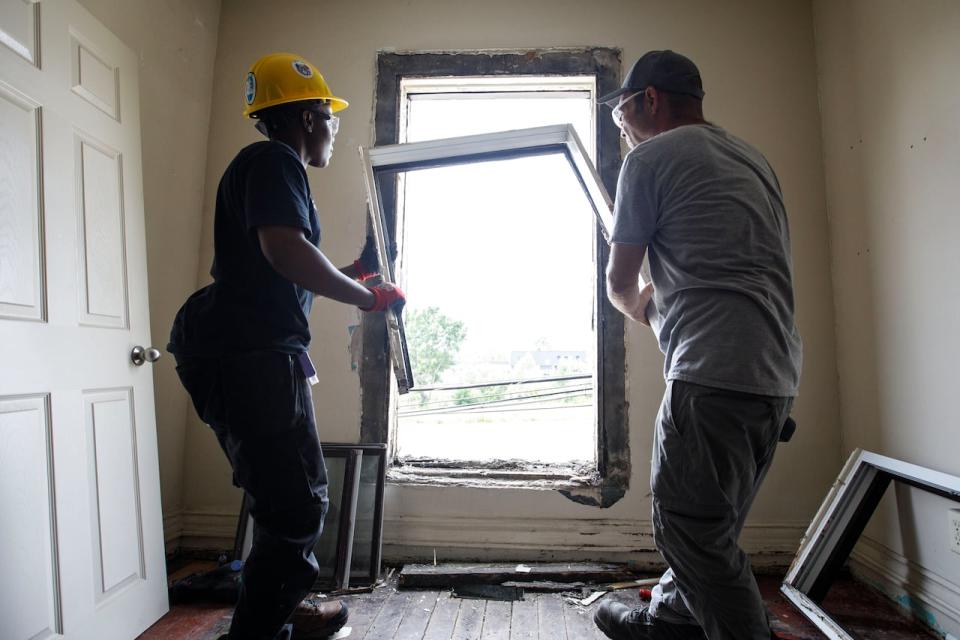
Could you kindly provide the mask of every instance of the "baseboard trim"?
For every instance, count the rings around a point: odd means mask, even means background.
[[[618,519],[502,518],[407,516],[385,518],[384,543],[414,543],[439,546],[453,542],[466,546],[524,548],[536,549],[546,547],[560,550],[593,549],[604,551],[646,552],[655,550],[650,520]],[[795,553],[807,524],[801,523],[767,524],[747,524],[741,537],[741,544],[748,553]]]
[[[627,520],[600,519],[588,520],[524,518],[500,518],[409,516],[386,517],[384,524],[384,545],[411,545],[425,547],[499,548],[526,550],[552,549],[558,551],[565,551],[586,549],[599,552],[610,551],[643,552],[654,548],[652,533],[649,525]]]
[[[221,550],[229,550],[234,547],[239,511],[214,509],[206,510],[191,509],[182,511],[182,519],[183,523],[180,546],[185,549]]]
[[[640,566],[658,567],[663,563],[654,545],[650,520],[478,517],[450,517],[401,515],[385,517],[383,544],[384,558],[389,561],[422,561],[432,558],[434,550],[441,559],[463,561],[559,560],[623,561]],[[747,524],[741,537],[741,544],[758,570],[784,569],[792,561],[808,523],[803,522]],[[238,511],[190,509],[182,511],[180,545],[184,549],[228,549],[233,547],[238,515]]]
[[[855,576],[879,589],[897,604],[940,635],[960,633],[960,586],[944,577],[874,540],[863,536],[850,556],[850,567]]]
[[[183,531],[183,513],[182,508],[163,514],[163,530],[165,550],[167,554],[173,553],[179,549]]]
[[[539,559],[624,561],[639,565],[660,566],[662,562],[653,540],[652,526],[649,520],[618,519],[507,518],[396,516],[386,518],[384,525],[384,558],[400,561],[431,558],[434,550],[447,559],[468,560],[535,560]],[[791,522],[774,524],[747,524],[741,537],[741,543],[758,569],[786,568],[794,557],[807,523]]]

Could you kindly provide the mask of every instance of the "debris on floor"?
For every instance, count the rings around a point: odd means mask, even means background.
[[[576,563],[498,564],[460,564],[444,563],[439,565],[423,564],[408,564],[400,571],[399,584],[400,588],[448,588],[464,584],[502,584],[506,582],[541,582],[545,581],[563,583],[581,582],[586,583],[605,583],[622,582],[636,579],[636,574],[624,565],[612,564]]]
[[[530,592],[566,592],[581,589],[589,586],[584,582],[565,582],[543,581],[522,582],[516,581],[506,581],[501,586],[509,587],[519,587]]]
[[[524,600],[524,590],[516,586],[495,585],[487,584],[477,584],[473,585],[460,585],[453,588],[452,593],[453,597],[461,598],[490,600],[501,601],[520,601]]]
[[[399,589],[452,589],[452,597],[493,601],[524,601],[524,591],[548,593],[559,593],[565,602],[581,607],[589,607],[609,592],[636,589],[635,595],[642,595],[641,590],[656,584],[659,578],[640,578],[624,565],[581,563],[566,564],[546,563],[516,564],[476,564],[407,565],[400,571],[398,585]]]
[[[658,576],[654,578],[649,578],[632,580],[599,585],[596,589],[606,591],[612,591],[642,587],[652,587],[659,583],[660,579]]]
[[[605,595],[606,595],[607,591],[595,591],[588,596],[587,596],[579,600],[573,599],[569,599],[567,600],[585,607],[590,605]]]
[[[215,568],[188,575],[174,582],[169,589],[169,599],[172,604],[185,603],[216,603],[233,604],[239,595],[240,577],[243,565],[242,561],[236,560]]]

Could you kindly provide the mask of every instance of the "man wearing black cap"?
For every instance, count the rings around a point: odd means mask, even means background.
[[[750,507],[769,466],[797,391],[802,358],[800,338],[795,326],[789,232],[781,191],[772,168],[759,151],[703,118],[703,87],[698,69],[688,58],[668,50],[648,52],[633,66],[619,90],[599,100],[613,107],[613,116],[630,148],[619,175],[607,278],[608,295],[613,305],[632,319],[653,327],[665,357],[666,388],[656,424],[651,476],[654,539],[669,567],[654,590],[649,607],[634,609],[611,601],[600,606],[594,620],[610,639],[708,638],[712,640],[768,640],[771,632],[762,598],[738,539]],[[650,282],[643,283],[640,273],[645,256],[649,258]]]

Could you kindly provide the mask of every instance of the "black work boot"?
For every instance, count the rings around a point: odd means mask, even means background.
[[[652,617],[646,607],[632,609],[626,605],[615,601],[602,602],[594,616],[594,620],[599,629],[611,640],[705,640],[705,636],[699,626],[667,623]]]

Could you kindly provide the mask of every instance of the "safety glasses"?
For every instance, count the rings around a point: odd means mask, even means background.
[[[340,122],[340,117],[324,112],[315,112],[327,121],[328,126],[330,130],[331,135],[336,135],[339,130]]]
[[[631,100],[635,97],[644,93],[646,89],[643,89],[632,94],[627,98],[619,103],[617,106],[612,109],[611,116],[616,126],[622,129],[623,115],[623,107]]]
[[[327,112],[315,109],[308,110],[326,121],[330,131],[331,135],[336,135],[339,130],[340,118]]]

